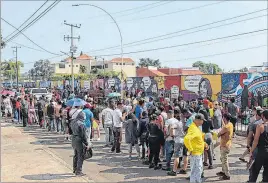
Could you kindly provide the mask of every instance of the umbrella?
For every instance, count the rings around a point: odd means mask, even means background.
[[[9,94],[10,96],[14,96],[15,94],[15,92],[7,90],[3,90],[1,93],[1,95],[5,95]]]
[[[68,106],[72,106],[70,107],[75,106],[83,106],[87,103],[85,101],[79,98],[74,98],[72,99],[67,101],[66,105]]]
[[[114,93],[110,93],[109,92],[108,97],[120,97],[122,95],[120,93],[112,92]]]

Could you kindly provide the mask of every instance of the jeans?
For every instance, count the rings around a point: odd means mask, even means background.
[[[72,142],[72,146],[74,150],[73,163],[73,171],[76,173],[81,173],[82,171],[82,167],[84,159],[83,156],[83,146],[80,138],[78,137],[73,137]]]
[[[56,128],[57,132],[63,131],[61,130],[62,122],[62,121],[60,117],[56,117]]]
[[[55,132],[56,123],[55,125],[55,121],[52,117],[52,120],[50,117],[49,122],[49,126],[48,131],[50,131],[54,130]]]
[[[220,151],[221,157],[220,157],[222,164],[222,171],[226,176],[230,177],[229,167],[228,158],[228,154],[230,153],[230,149],[226,148],[222,148]]]
[[[142,150],[142,158],[145,158],[145,154],[147,150],[148,152],[148,144],[147,135],[145,131],[141,136],[140,139],[140,143]]]
[[[138,144],[136,144],[134,145],[138,154],[139,156],[140,154],[140,149]],[[132,152],[132,144],[128,144],[129,148],[129,153],[131,156]]]
[[[114,127],[113,130],[114,140],[113,145],[111,149],[111,151],[117,150],[116,151],[117,153],[121,152],[120,147],[120,143],[121,131],[121,127]]]
[[[104,125],[105,135],[105,139],[106,145],[111,145],[109,144],[113,143],[113,129],[111,125]]]
[[[168,140],[170,141],[166,141],[165,144],[166,159],[166,162],[167,168],[170,168],[171,160],[172,157],[174,152],[174,141],[172,140]]]
[[[191,155],[190,160],[191,173],[190,176],[190,183],[200,183],[202,182],[201,177],[201,176],[203,169],[203,162],[202,155]]]
[[[90,143],[91,129],[91,127],[87,127],[86,129],[87,141],[89,143]]]

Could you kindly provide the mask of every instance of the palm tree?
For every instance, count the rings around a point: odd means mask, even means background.
[[[80,65],[79,72],[84,73],[82,74],[86,73],[87,69],[84,65]]]

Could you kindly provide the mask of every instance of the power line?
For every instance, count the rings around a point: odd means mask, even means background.
[[[195,29],[200,28],[211,25],[226,21],[238,18],[249,15],[260,12],[265,11],[268,9],[266,8],[267,9],[262,9],[255,11],[240,15],[217,21],[216,21],[209,23],[197,26],[196,26],[189,28],[180,30],[173,32],[152,37],[136,41],[131,42],[124,44],[124,46],[129,45],[136,43],[142,42],[153,39],[164,37],[170,35],[176,34],[181,32],[185,32],[186,31]],[[120,45],[116,45],[118,46],[113,46],[100,49],[92,50],[89,52],[94,52],[101,51],[114,48],[120,47]]]
[[[24,45],[23,44],[12,41],[9,42],[13,43],[19,45],[19,46],[27,48],[33,50],[43,52],[45,51],[37,49]]]
[[[134,19],[122,21],[120,21],[120,23],[125,22],[129,22],[137,20],[142,20],[152,18],[160,17],[173,14],[184,12],[193,10],[198,9],[199,9],[210,6],[222,3],[227,2],[227,0],[223,0],[223,1],[212,3],[207,4],[203,5],[190,8],[186,9],[184,9],[180,10],[167,13],[160,14],[146,17]]]
[[[18,28],[19,29],[29,20],[44,6],[48,1],[48,0],[42,4],[30,17],[21,24]],[[15,29],[14,31],[4,38],[5,39],[6,39],[11,35],[17,31]]]
[[[258,32],[266,31],[268,29],[259,29],[261,30],[257,30],[249,32],[242,33],[228,36],[215,38],[206,40],[199,41],[187,43],[176,45],[162,47],[150,49],[145,50],[141,50],[129,52],[123,53],[124,54],[140,53],[145,52],[155,51],[160,50],[173,48],[177,47],[186,46],[190,45],[203,43],[217,40],[229,38],[234,37],[250,34]],[[120,55],[120,53],[113,53],[115,54],[99,55],[96,56],[111,56]]]
[[[46,52],[54,55],[59,55],[61,54],[54,53],[47,50],[41,46],[36,43],[32,40],[26,35],[21,31],[13,25],[7,21],[3,18],[1,18],[3,21],[18,31],[20,32],[18,33],[20,33],[28,39],[28,40],[41,49]]]
[[[53,3],[38,16],[24,27],[21,31],[20,29],[21,32],[27,29],[37,22],[39,20],[45,15],[58,4],[61,0],[58,0]],[[6,43],[12,40],[17,37],[17,36],[21,33],[19,32],[13,36],[4,42],[6,42]]]
[[[250,50],[259,48],[263,47],[267,47],[267,45],[258,45],[260,46],[256,46],[242,49],[238,50],[235,50],[233,51],[220,53],[208,55],[196,57],[187,58],[183,59],[176,60],[166,61],[164,62],[175,62],[190,60],[204,58],[217,56],[229,54],[239,52]]]

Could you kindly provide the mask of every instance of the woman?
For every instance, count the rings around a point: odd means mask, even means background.
[[[138,135],[139,124],[137,119],[135,115],[133,114],[129,114],[129,120],[126,121],[125,126],[125,140],[129,147],[129,158],[131,161],[132,157],[132,146],[135,146],[136,150],[138,154],[138,159],[140,156],[140,149],[138,143],[138,139],[139,133]]]
[[[32,125],[35,120],[35,111],[34,102],[32,98],[30,98],[29,106],[28,121],[29,125]]]
[[[256,182],[259,173],[262,167],[264,168],[263,174],[263,178],[262,182],[268,182],[268,110],[264,110],[262,114],[263,123],[257,126],[256,133],[254,137],[254,139],[252,147],[250,151],[251,158],[256,148],[258,149],[257,151],[257,155],[255,161],[252,166],[251,173],[252,173],[249,179],[249,182]]]
[[[207,78],[202,78],[200,82],[199,83],[199,93],[200,97],[204,98],[207,97],[211,97],[212,95],[212,88],[210,82]]]

